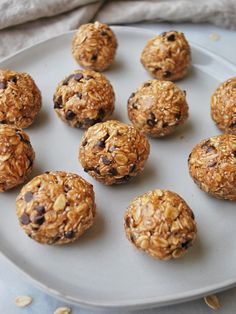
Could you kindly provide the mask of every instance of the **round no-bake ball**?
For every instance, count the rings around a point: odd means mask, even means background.
[[[158,79],[174,81],[183,78],[186,74],[190,64],[191,60],[191,54],[189,45],[183,33],[176,31],[168,31],[170,32],[165,32],[149,40],[146,45],[141,55],[141,62],[147,71],[154,77]]]
[[[10,125],[2,124],[0,127],[0,192],[10,189],[24,182],[27,176],[31,173],[35,156],[35,154],[30,142],[28,135],[22,130]]]
[[[96,21],[95,23],[84,24],[79,27],[73,38],[72,45],[72,53],[76,61],[83,67],[91,69],[97,71],[103,71],[107,69],[112,63],[115,57],[116,50],[118,45],[116,37],[114,33],[108,25]]]
[[[109,121],[97,124],[89,128],[84,135],[81,142],[79,156],[81,164],[85,171],[95,179],[107,185],[122,183],[125,183],[142,171],[149,154],[149,143],[146,137],[133,127],[118,121]]]
[[[64,244],[72,242],[79,238],[93,223],[95,215],[95,205],[94,194],[92,185],[76,174],[61,172],[48,172],[34,178],[23,187],[16,200],[16,211],[20,225],[29,237],[43,244]]]
[[[229,133],[236,134],[236,77],[233,77],[224,82],[216,89],[211,98],[211,114],[212,118],[218,127],[220,129]]]
[[[207,139],[201,142],[194,147],[189,157],[188,163],[189,167],[189,171],[195,183],[204,191],[216,197],[217,198],[231,200],[236,200],[236,135],[228,134],[224,134]]]
[[[75,71],[58,84],[53,100],[54,100],[54,108],[59,117],[70,126],[80,128],[87,128],[110,117],[114,110],[115,96],[112,85],[109,81],[103,74],[89,70],[79,70]]]
[[[166,190],[161,190],[157,189],[139,196],[132,201],[125,214],[124,221],[126,235],[129,241],[133,243],[135,247],[146,252],[153,257],[163,260],[180,257],[185,254],[195,239],[197,231],[196,223],[194,219],[194,215],[192,211],[183,199],[176,193]]]
[[[128,101],[128,112],[129,118],[136,128],[140,129],[146,134],[155,137],[160,137],[165,136],[174,132],[177,126],[184,123],[188,116],[188,105],[186,101],[185,93],[181,90],[173,83],[169,81],[149,80],[141,85],[141,87],[134,93],[132,93]]]
[[[0,70],[0,123],[6,124],[10,124],[20,128],[26,128],[34,122],[36,116],[39,112],[41,108],[41,95],[40,91],[32,78],[29,74],[21,72],[17,72],[8,70]]]

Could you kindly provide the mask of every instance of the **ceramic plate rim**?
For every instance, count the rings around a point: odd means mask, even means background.
[[[83,299],[71,297],[72,296],[65,295],[61,292],[51,288],[43,283],[43,280],[36,279],[23,270],[5,254],[0,250],[0,256],[6,261],[23,277],[41,290],[63,301],[69,302],[73,304],[88,308],[112,309],[116,308],[135,309],[157,307],[185,302],[202,297],[205,295],[225,290],[236,286],[236,279],[228,280],[224,281],[219,284],[209,285],[203,288],[194,289],[184,293],[183,292],[169,295],[165,298],[161,297],[160,298],[156,297],[127,301],[118,301],[117,303],[113,301],[109,303],[102,301],[97,302],[85,301]],[[47,39],[38,42],[20,50],[0,60],[0,67],[4,63],[26,51],[46,43],[71,34],[75,32],[73,29],[72,31],[68,31]],[[225,58],[212,52],[200,45],[189,41],[192,47],[218,61],[225,66],[236,72],[236,65]],[[116,31],[126,31],[145,34],[151,37],[157,35],[154,31],[136,27],[118,26],[111,26]]]

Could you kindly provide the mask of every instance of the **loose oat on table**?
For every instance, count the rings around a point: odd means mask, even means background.
[[[16,186],[24,182],[29,174],[31,173],[35,156],[35,154],[30,142],[30,140],[28,136],[23,130],[11,125],[1,124],[0,127],[0,192],[3,192]]]
[[[33,123],[35,119],[41,108],[41,95],[40,91],[36,85],[34,81],[30,75],[26,73],[7,70],[0,70],[0,123],[9,124],[14,125],[21,128],[26,128]]]
[[[114,60],[116,51],[118,45],[116,37],[114,33],[108,25],[97,21],[94,23],[90,23],[81,25],[74,35],[72,43],[72,53],[76,61],[83,67],[91,69],[97,71],[104,71],[111,65]]]
[[[99,123],[89,128],[85,133],[81,141],[79,154],[79,158],[82,166],[87,173],[97,180],[107,185],[125,183],[134,177],[144,169],[144,166],[149,154],[150,147],[147,138],[132,126],[116,121],[111,120],[103,123]]]
[[[211,309],[216,310],[220,308],[220,303],[218,297],[215,295],[211,295],[204,297],[205,304],[206,303]]]
[[[197,231],[196,223],[194,219],[194,214],[185,201],[176,193],[166,190],[157,189],[143,194],[135,198],[130,204],[124,216],[124,225],[127,238],[135,247],[145,252],[155,258],[163,260],[168,260],[172,258],[178,258],[185,254],[192,245],[195,239]]]
[[[25,307],[31,304],[32,302],[33,301],[31,296],[24,295],[22,296],[17,296],[15,299],[15,304],[19,307]]]
[[[141,57],[141,62],[148,72],[154,77],[158,79],[174,81],[183,78],[187,73],[191,60],[191,54],[190,47],[183,33],[176,31],[168,31],[170,32],[165,32],[149,40],[146,45],[142,52]]]
[[[54,100],[54,108],[59,117],[70,126],[80,128],[87,128],[98,122],[104,121],[110,117],[114,110],[115,96],[113,88],[110,82],[103,74],[90,70],[79,70],[75,71],[58,84],[53,100]]]
[[[71,313],[71,309],[68,307],[60,307],[56,309],[53,314],[70,314]]]
[[[189,157],[188,164],[190,174],[194,181],[201,189],[217,198],[231,200],[236,200],[236,135],[228,134],[224,134],[206,139],[202,141],[194,147]]]
[[[128,114],[129,118],[135,127],[139,129],[146,134],[155,137],[160,137],[168,135],[175,131],[176,127],[184,123],[188,116],[188,106],[185,93],[173,83],[169,81],[150,80],[143,83],[140,88],[138,88],[136,92],[132,93],[128,101]]]
[[[79,238],[93,223],[95,215],[95,201],[94,197],[93,186],[86,181],[81,177],[75,174],[57,171],[59,172],[48,172],[34,178],[22,188],[16,200],[16,211],[20,225],[29,237],[43,244],[64,244],[72,242]]]
[[[236,77],[233,77],[220,84],[213,94],[211,98],[211,114],[212,118],[218,127],[220,129],[228,133],[236,134]]]

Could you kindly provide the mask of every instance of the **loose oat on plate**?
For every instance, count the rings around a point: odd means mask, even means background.
[[[75,34],[73,38],[72,45],[72,53],[75,59],[81,66],[97,71],[104,71],[111,65],[114,60],[117,47],[118,46],[116,37],[114,33],[108,25],[97,21],[94,23],[90,23],[81,25]]]
[[[173,81],[183,78],[187,73],[191,60],[191,53],[189,45],[183,33],[176,31],[168,31],[170,32],[165,32],[149,40],[146,45],[141,55],[141,62],[148,72],[154,77],[158,79],[168,80]]]
[[[176,193],[166,190],[157,189],[138,196],[132,201],[127,210],[124,217],[124,225],[127,238],[137,248],[144,251],[153,257],[163,260],[168,260],[172,258],[178,258],[185,254],[195,239],[197,231],[196,223],[194,219],[194,214],[185,201]]]
[[[155,137],[160,137],[168,135],[175,131],[176,127],[184,123],[188,116],[188,105],[186,101],[185,93],[173,83],[169,81],[150,80],[143,83],[139,89],[134,93],[132,93],[128,101],[128,112],[129,118],[136,128],[137,128],[146,134]]]
[[[150,147],[147,138],[132,126],[116,121],[111,120],[103,123],[99,123],[91,127],[85,132],[80,145],[79,157],[81,164],[86,172],[97,180],[107,185],[125,183],[142,171],[149,154]]]
[[[211,114],[212,118],[218,127],[220,129],[226,132],[236,134],[236,77],[233,77],[220,84],[213,94],[211,98]]]
[[[39,90],[34,81],[30,75],[26,73],[7,70],[0,70],[0,123],[9,124],[14,125],[21,128],[26,128],[33,123],[35,119],[41,108],[41,94]]]
[[[23,130],[11,125],[2,124],[0,127],[0,192],[2,192],[12,188],[24,182],[28,175],[31,173],[35,156],[35,154],[30,142],[30,140],[28,136]]]
[[[95,201],[94,197],[93,186],[79,176],[75,174],[57,171],[59,172],[49,172],[38,176],[33,179],[23,187],[16,200],[16,211],[20,225],[24,230],[28,236],[37,241],[44,244],[64,244],[72,242],[79,238],[93,223],[95,215]]]
[[[216,197],[217,198],[231,200],[236,200],[236,135],[224,134],[204,140],[195,146],[190,154],[188,162],[190,175],[191,175],[195,183],[204,191]]]
[[[113,88],[110,82],[103,74],[90,70],[78,70],[75,71],[58,84],[53,100],[54,100],[54,108],[56,112],[61,119],[72,127],[87,128],[98,122],[108,119],[114,110],[115,96]]]

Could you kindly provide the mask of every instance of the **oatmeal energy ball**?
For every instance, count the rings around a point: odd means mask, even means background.
[[[130,242],[132,242],[136,248],[144,251],[153,257],[163,260],[167,260],[173,258],[178,258],[185,254],[195,239],[197,231],[196,223],[194,219],[194,215],[192,211],[183,199],[176,193],[166,190],[161,190],[157,189],[139,196],[132,201],[125,214],[124,221],[126,235]]]
[[[146,45],[141,55],[141,62],[147,71],[154,77],[158,79],[174,81],[183,78],[186,74],[190,64],[191,60],[191,54],[189,45],[183,33],[176,31],[168,31],[170,32],[165,32],[149,40]]]
[[[216,197],[217,198],[231,200],[236,200],[236,135],[224,134],[204,140],[195,146],[190,154],[188,162],[190,174],[196,184],[204,191]]]
[[[80,237],[93,223],[95,215],[95,205],[94,194],[92,185],[76,174],[61,172],[48,172],[34,178],[23,187],[16,200],[16,211],[20,225],[29,237],[43,244],[64,244],[72,242]]]
[[[73,38],[72,45],[72,53],[76,61],[83,67],[91,69],[97,71],[103,71],[107,69],[112,63],[115,57],[116,50],[118,45],[116,37],[114,33],[108,25],[96,21],[95,23],[84,24],[79,27]]]
[[[10,125],[2,124],[0,127],[0,192],[3,192],[16,186],[24,182],[26,178],[31,172],[35,156],[35,154],[30,142],[28,135],[22,130]]]
[[[82,139],[80,147],[79,158],[84,171],[97,180],[107,185],[125,183],[142,171],[149,154],[149,143],[145,136],[141,134],[138,130],[133,127],[118,121],[108,121],[103,123],[99,123],[89,128],[85,133]]]
[[[26,128],[34,122],[36,116],[39,112],[41,108],[41,94],[39,90],[34,81],[30,75],[26,73],[7,70],[0,70],[0,123],[14,125],[21,128]]]
[[[216,89],[211,98],[211,114],[212,118],[218,127],[220,129],[229,133],[236,134],[236,77],[233,77],[224,82]]]
[[[141,87],[134,93],[132,93],[128,101],[128,114],[129,118],[135,127],[141,130],[146,134],[155,137],[160,137],[165,136],[174,132],[177,126],[184,123],[188,116],[188,105],[186,101],[185,93],[181,90],[173,83],[169,81],[149,80],[141,85]]]
[[[89,70],[79,70],[75,71],[58,84],[54,97],[54,108],[59,117],[70,126],[80,128],[87,128],[97,123],[108,119],[114,110],[115,96],[112,85],[105,77],[103,74]]]

